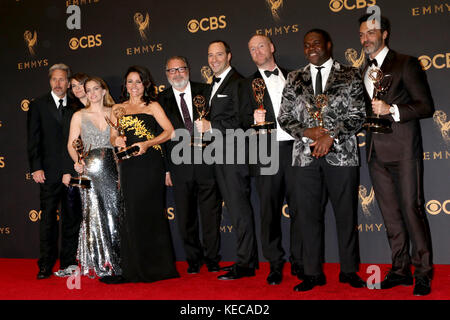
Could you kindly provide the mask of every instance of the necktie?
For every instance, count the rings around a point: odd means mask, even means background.
[[[213,86],[214,84],[220,82],[221,78],[219,77],[217,77],[213,76],[213,82],[212,80],[213,84],[212,82]]]
[[[63,107],[64,109],[63,103],[63,99],[60,99],[59,102],[58,111],[59,115],[59,119],[61,120],[63,115]]]
[[[378,66],[377,60],[375,59],[368,59],[368,66],[370,67],[372,65]]]
[[[267,77],[270,77],[273,73],[273,75],[278,76],[279,72],[278,68],[276,68],[272,71],[265,70],[264,72]]]
[[[315,90],[316,92],[315,94],[317,95],[322,94],[322,80],[321,69],[325,67],[316,67],[316,68],[318,71],[316,78]]]
[[[183,95],[184,97],[185,93],[180,93],[180,103],[184,120],[185,125],[191,134],[193,133],[193,124],[191,120],[187,105],[185,101]]]

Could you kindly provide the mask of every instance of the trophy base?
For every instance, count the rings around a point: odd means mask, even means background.
[[[80,176],[78,177],[71,177],[69,185],[70,184],[71,186],[78,187],[83,189],[87,189],[91,188],[91,180],[85,177]]]
[[[261,134],[270,133],[271,131],[271,130],[275,129],[275,125],[274,122],[270,122],[266,121],[265,122],[257,123],[252,125],[251,127],[255,130],[257,134]]]
[[[116,153],[117,158],[120,160],[125,160],[130,158],[135,155],[134,154],[134,153],[139,151],[139,147],[137,146],[131,146],[133,147],[128,147],[123,150]]]
[[[372,117],[368,117],[363,125],[364,128],[368,131],[379,134],[387,134],[392,133],[391,123],[392,122],[387,119],[383,118]]]

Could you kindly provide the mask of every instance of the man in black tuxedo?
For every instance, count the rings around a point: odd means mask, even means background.
[[[271,155],[279,157],[278,161],[279,165],[276,174],[266,175],[260,171],[262,164],[250,165],[251,174],[255,176],[255,181],[259,197],[261,218],[261,242],[263,255],[270,262],[270,272],[267,278],[268,284],[276,285],[281,283],[285,252],[282,246],[281,214],[285,196],[289,207],[290,221],[290,247],[291,273],[301,279],[303,275],[302,248],[301,232],[298,223],[298,215],[296,214],[295,191],[298,185],[294,178],[292,162],[292,150],[294,138],[279,127],[276,117],[280,108],[282,93],[288,72],[276,64],[273,54],[275,50],[272,40],[268,36],[258,34],[251,37],[248,43],[249,51],[253,61],[258,69],[253,75],[243,81],[241,93],[241,115],[243,124],[246,129],[251,128],[254,123],[269,121],[275,124],[276,131],[267,133],[267,140],[276,139],[278,146],[275,150],[271,150]],[[264,109],[259,109],[251,83],[258,78],[264,80],[265,86],[263,101]],[[271,137],[273,133],[277,137]]]
[[[210,43],[208,49],[208,63],[214,74],[213,81],[209,89],[208,100],[210,104],[210,120],[204,119],[195,121],[199,132],[209,132],[213,130],[219,132],[224,142],[223,154],[216,154],[215,172],[220,191],[232,220],[237,239],[236,262],[231,268],[226,268],[228,272],[217,277],[221,280],[229,280],[253,276],[258,265],[258,257],[253,210],[250,200],[250,180],[248,164],[237,164],[236,155],[246,149],[244,145],[239,147],[230,140],[226,143],[226,138],[234,135],[234,130],[242,128],[239,113],[240,115],[239,85],[243,78],[235,69],[230,66],[231,56],[231,49],[226,42],[219,40]],[[228,152],[234,152],[233,163],[227,163],[226,157]],[[223,155],[223,164],[219,159]]]
[[[392,268],[381,284],[381,288],[385,289],[400,285],[413,285],[413,280],[410,269],[411,261],[415,268],[415,280],[414,295],[425,295],[431,292],[432,262],[432,252],[430,236],[424,208],[422,146],[420,119],[433,116],[434,106],[430,90],[425,74],[416,58],[398,53],[388,48],[387,44],[390,33],[390,24],[386,18],[374,19],[369,14],[360,18],[360,41],[370,60],[363,69],[363,73],[368,110],[368,114],[378,114],[392,122],[392,134],[377,134],[367,131],[367,160],[375,194],[386,226],[388,239],[392,252]],[[384,75],[390,75],[391,82],[387,92],[378,99],[373,99],[373,83],[368,79],[369,68],[380,68]],[[410,240],[412,244],[412,255],[409,251]]]
[[[310,63],[305,67],[289,73],[284,90],[278,120],[281,127],[296,139],[293,148],[293,166],[297,166],[294,172],[298,186],[299,216],[303,242],[304,281],[295,287],[294,291],[308,291],[319,285],[325,285],[326,279],[322,269],[322,254],[324,231],[323,193],[325,188],[329,196],[336,219],[340,264],[339,281],[357,288],[365,287],[365,283],[357,274],[359,267],[359,253],[357,223],[357,208],[358,204],[357,193],[359,182],[359,160],[356,133],[361,127],[365,118],[365,112],[362,81],[358,70],[341,64],[331,58],[332,42],[328,33],[320,29],[312,29],[304,35],[304,54]],[[319,107],[316,100],[321,93],[326,96],[327,102]]]
[[[177,222],[185,250],[187,262],[189,266],[187,272],[191,274],[198,273],[203,263],[207,265],[208,271],[215,272],[220,271],[219,262],[221,258],[219,254],[220,246],[220,227],[222,202],[214,174],[214,166],[203,163],[194,164],[194,159],[195,146],[190,147],[191,153],[191,163],[174,164],[171,155],[173,147],[177,142],[169,140],[165,143],[167,168],[166,177],[166,186],[173,186],[176,209]],[[160,103],[175,129],[186,129],[193,136],[196,129],[193,124],[200,116],[193,101],[196,96],[200,95],[206,99],[208,86],[205,84],[189,81],[189,67],[186,58],[179,56],[175,56],[168,59],[166,63],[166,76],[171,86],[162,92],[159,96]],[[202,243],[199,237],[199,220],[197,211],[199,207],[202,230]]]
[[[76,258],[79,228],[81,220],[81,207],[78,189],[67,186],[74,169],[68,167],[70,157],[67,150],[67,141],[71,117],[75,110],[70,108],[71,102],[67,95],[67,90],[69,86],[70,68],[63,64],[55,64],[49,70],[51,91],[43,96],[36,99],[31,102],[27,121],[28,137],[27,141],[28,157],[33,180],[40,185],[40,206],[42,211],[40,225],[40,254],[38,262],[39,270],[37,279],[44,279],[51,276],[53,267],[58,257],[58,235],[57,208],[61,204],[60,216],[61,220],[61,238],[60,269],[57,273],[58,276],[66,276],[70,274],[72,268],[78,265]]]

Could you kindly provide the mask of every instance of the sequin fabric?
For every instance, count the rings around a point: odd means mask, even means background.
[[[109,128],[102,132],[85,116],[82,119],[81,132],[81,137],[86,148],[91,149],[85,160],[85,174],[91,181],[91,189],[80,189],[82,204],[82,210],[83,218],[80,229],[78,251],[77,256],[81,266],[81,275],[96,276],[101,277],[111,275],[121,275],[119,251],[120,247],[119,224],[123,216],[123,201],[118,185],[118,171],[112,147],[109,142],[110,134]]]

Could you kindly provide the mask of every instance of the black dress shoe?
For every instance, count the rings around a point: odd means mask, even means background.
[[[43,268],[41,269],[40,269],[37,275],[37,279],[39,280],[48,278],[52,275],[52,271],[51,269]]]
[[[255,276],[255,269],[253,268],[240,267],[236,265],[234,265],[231,271],[230,271],[225,274],[218,276],[219,281],[220,280],[233,280],[238,279],[244,277],[248,277]]]
[[[208,263],[207,265],[207,268],[209,272],[219,272],[221,269],[218,263],[216,262],[212,263]]]
[[[190,274],[198,274],[200,272],[201,264],[193,263],[194,264],[189,264],[189,266],[187,270],[187,273]]]
[[[415,277],[415,284],[413,292],[413,295],[418,296],[422,296],[430,294],[431,290],[431,282],[429,278],[427,277],[422,276],[420,277]]]
[[[282,272],[277,270],[272,270],[269,274],[266,280],[269,285],[277,285],[281,283],[282,281]]]
[[[304,270],[303,266],[299,265],[294,263],[295,264],[291,264],[291,274],[294,276],[298,276],[296,277],[300,280],[303,280],[305,275],[304,274]]]
[[[345,273],[341,272],[339,275],[339,282],[343,283],[347,283],[351,286],[355,288],[362,288],[366,287],[366,282],[363,281],[355,272],[349,273]]]
[[[413,279],[411,275],[399,275],[395,273],[391,272],[389,272],[386,276],[384,280],[380,283],[380,288],[383,289],[389,289],[399,285],[406,286],[414,285],[413,284]]]
[[[320,274],[322,275],[315,276],[311,276],[305,275],[304,277],[304,281],[294,287],[294,291],[301,292],[312,290],[315,286],[322,286],[326,284],[326,279],[324,274]]]

